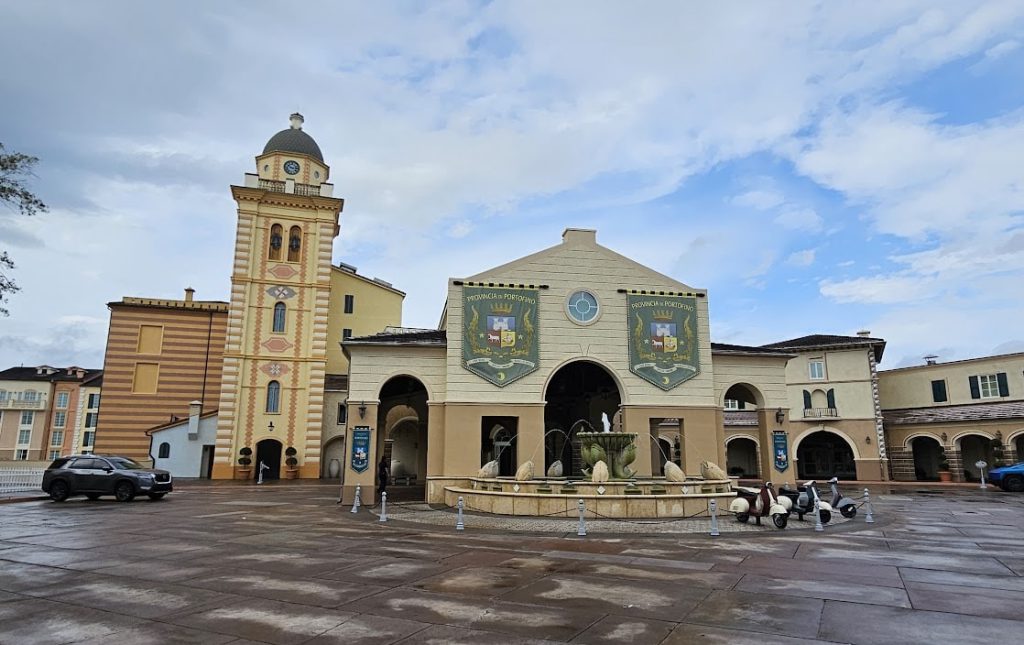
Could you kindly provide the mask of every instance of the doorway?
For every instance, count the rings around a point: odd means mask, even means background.
[[[980,469],[974,464],[979,461],[985,461],[990,467],[995,461],[990,438],[980,435],[971,434],[962,437],[959,441],[963,480],[972,482],[980,481]]]
[[[499,467],[498,476],[514,476],[518,466],[517,452],[518,424],[518,417],[481,417],[481,465],[485,464],[493,460],[497,460]]]
[[[939,481],[939,468],[942,452],[942,448],[938,440],[931,437],[921,436],[912,439],[911,444],[914,465],[915,479],[919,481]]]
[[[758,447],[754,440],[746,437],[738,437],[728,442],[726,448],[727,475],[732,476],[755,479],[759,478],[758,455]]]
[[[621,396],[615,380],[606,369],[594,362],[581,360],[569,363],[558,369],[551,378],[545,393],[545,471],[556,461],[561,461],[564,475],[581,477],[580,443],[576,438],[577,432],[593,432],[603,430],[603,414],[612,422],[621,405]]]
[[[261,463],[267,467],[263,474],[263,480],[277,480],[280,476],[280,472],[282,445],[279,441],[272,439],[266,439],[257,443],[254,475],[258,480],[260,465]]]
[[[844,480],[856,480],[856,470],[854,454],[848,443],[841,437],[831,432],[823,431],[817,431],[807,436],[801,441],[797,450],[798,474],[801,479],[827,479],[834,476]]]
[[[215,447],[214,445],[203,445],[201,454],[200,475],[201,478],[210,479],[212,476],[212,470]]]

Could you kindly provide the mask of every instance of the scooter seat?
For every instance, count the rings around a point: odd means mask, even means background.
[[[738,492],[740,492],[748,494],[755,495],[760,493],[760,489],[756,488],[738,486],[733,488]]]

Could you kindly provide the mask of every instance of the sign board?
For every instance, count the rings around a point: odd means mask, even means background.
[[[789,468],[788,447],[788,434],[784,431],[773,431],[773,457],[774,467],[780,472],[784,472]]]
[[[468,370],[497,386],[502,387],[536,370],[539,362],[537,327],[538,293],[537,289],[523,289],[465,286],[463,290],[463,316],[464,320],[462,344],[463,366]]]
[[[697,298],[647,295],[627,295],[630,371],[667,392],[700,372],[697,330]]]
[[[369,465],[370,441],[371,431],[368,426],[358,426],[353,429],[351,444],[352,450],[350,463],[352,470],[358,473],[362,473],[368,469]]]

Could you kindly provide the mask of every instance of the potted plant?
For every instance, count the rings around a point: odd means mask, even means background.
[[[952,475],[950,471],[950,465],[944,447],[940,446],[938,471],[940,482],[952,482]]]
[[[252,453],[252,449],[248,447],[242,447],[239,452],[240,456],[237,461],[238,465],[236,469],[235,476],[236,479],[245,480],[250,478],[252,469],[251,466],[252,461],[250,456]]]
[[[286,458],[285,462],[287,467],[286,470],[285,475],[287,479],[295,479],[297,475],[298,469],[297,470],[298,461],[295,455],[298,453],[294,447],[288,447],[285,451]]]
[[[1001,434],[997,434],[996,438],[992,439],[990,443],[992,452],[992,462],[989,466],[989,469],[997,468],[1004,465],[1004,449]]]

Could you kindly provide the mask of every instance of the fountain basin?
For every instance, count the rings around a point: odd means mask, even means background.
[[[654,479],[597,483],[556,479],[518,481],[502,478],[438,478],[427,479],[428,502],[454,507],[461,496],[467,511],[521,516],[578,517],[578,500],[584,499],[587,517],[603,518],[675,518],[707,515],[708,501],[713,498],[720,498],[720,510],[727,508],[729,499],[735,496],[729,480],[689,479],[683,483]]]
[[[628,466],[636,459],[636,452],[635,441],[637,437],[637,433],[611,432],[577,432],[575,436],[581,444],[581,456],[585,465],[582,470],[587,476],[591,473],[594,466],[598,461],[604,461],[608,468],[612,480],[627,480],[632,478],[634,473]]]

